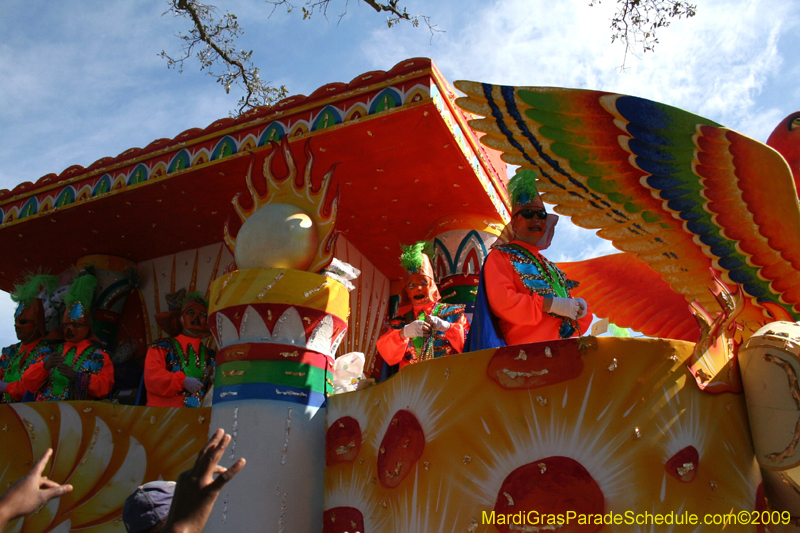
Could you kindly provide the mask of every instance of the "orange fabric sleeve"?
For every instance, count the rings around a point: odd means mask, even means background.
[[[502,320],[512,324],[534,326],[540,323],[545,315],[543,308],[544,298],[536,293],[520,292],[515,283],[517,276],[510,261],[504,257],[502,253],[495,251],[488,255],[483,267],[486,293],[492,312]]]
[[[402,361],[408,346],[409,339],[402,337],[402,329],[390,329],[377,340],[376,345],[381,356],[388,365],[395,365]],[[463,348],[463,340],[462,342],[462,350]]]
[[[8,383],[6,388],[5,393],[11,396],[14,400],[18,402],[22,400],[24,395],[27,390],[21,380],[9,383]]]
[[[146,354],[144,374],[145,385],[148,390],[159,396],[168,397],[178,395],[183,389],[183,383],[186,376],[183,371],[171,372],[166,368],[166,352],[160,347],[154,346],[149,348]]]
[[[44,357],[37,362],[31,365],[23,374],[20,381],[26,390],[36,393],[42,388],[49,376],[49,371],[44,368],[44,362],[45,358]]]
[[[466,335],[469,325],[466,316],[462,314],[462,315],[457,322],[451,323],[450,328],[445,333],[445,338],[456,352],[463,353]]]
[[[103,368],[97,374],[91,375],[88,391],[89,395],[95,398],[101,399],[107,397],[111,391],[115,382],[113,362],[105,351],[100,350],[103,357]]]

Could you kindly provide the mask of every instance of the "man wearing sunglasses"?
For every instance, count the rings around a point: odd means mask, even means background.
[[[542,255],[541,251],[549,246],[558,217],[547,212],[536,188],[536,174],[529,170],[520,170],[507,184],[513,208],[511,221],[501,236],[504,244],[495,245],[484,264],[472,327],[473,334],[466,347],[469,351],[491,347],[531,343],[570,337],[586,331],[593,319],[584,299],[570,297],[570,290],[578,284],[567,279],[562,271]]]

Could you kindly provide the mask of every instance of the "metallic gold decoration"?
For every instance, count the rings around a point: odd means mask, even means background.
[[[280,145],[274,144],[271,152],[266,156],[262,168],[262,174],[267,191],[262,195],[255,188],[252,175],[255,158],[251,163],[246,176],[247,187],[253,201],[253,207],[246,209],[240,204],[238,193],[232,202],[243,225],[236,237],[231,236],[226,223],[224,240],[235,256],[239,268],[269,267],[292,268],[316,272],[329,263],[333,255],[336,234],[334,230],[338,209],[338,196],[328,198],[330,183],[335,167],[331,167],[322,178],[319,187],[314,188],[312,184],[313,154],[308,144],[305,145],[307,162],[299,180],[298,171],[288,140],[285,139]],[[288,169],[287,175],[279,178],[272,174],[272,160],[280,150]],[[291,212],[286,208],[277,205],[294,206],[295,210]],[[249,225],[247,221],[254,216],[256,221]]]
[[[284,203],[275,203],[264,206],[248,217],[238,232],[234,254],[237,266],[242,269],[255,268],[280,268],[306,270],[315,258],[319,242],[317,229],[311,217],[299,207]]]

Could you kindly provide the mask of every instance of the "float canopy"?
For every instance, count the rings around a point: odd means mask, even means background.
[[[225,221],[236,219],[230,200],[238,193],[247,198],[245,175],[254,156],[258,173],[264,156],[272,149],[265,136],[279,137],[267,131],[274,123],[288,131],[292,152],[303,160],[306,145],[312,152],[315,183],[336,163],[333,187],[339,186],[339,231],[391,279],[403,276],[397,261],[400,244],[424,238],[435,220],[449,214],[470,213],[496,220],[503,220],[505,167],[497,155],[482,147],[454,102],[453,91],[429,59],[414,59],[401,62],[388,72],[370,72],[350,82],[325,85],[308,97],[293,96],[269,108],[260,108],[236,119],[221,119],[204,130],[188,130],[175,138],[157,140],[144,149],[129,149],[115,158],[104,158],[87,168],[71,167],[58,176],[51,174],[0,193],[3,223],[0,232],[0,287],[7,291],[26,271],[41,268],[58,273],[88,254],[111,254],[138,262],[222,241]],[[282,157],[276,153],[277,168],[283,165]],[[328,111],[330,120],[318,122]]]

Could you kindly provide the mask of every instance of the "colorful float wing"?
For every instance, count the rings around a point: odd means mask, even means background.
[[[699,334],[697,324],[683,296],[675,293],[659,275],[632,254],[620,253],[583,261],[557,264],[570,279],[581,280],[579,286],[571,291],[573,296],[582,298],[591,302],[592,310],[597,316],[606,317],[613,316],[614,323],[619,326],[633,329],[651,337],[669,338],[697,342]],[[646,300],[641,297],[645,292],[650,296]],[[619,280],[626,280],[622,285]]]
[[[688,302],[696,300],[713,314],[721,310],[707,287],[713,284],[709,266],[719,273],[723,282],[742,285],[750,305],[759,312],[780,307],[794,319],[800,318],[800,207],[791,169],[786,160],[772,148],[691,113],[640,98],[594,91],[548,88],[497,86],[461,80],[455,85],[469,96],[457,100],[462,109],[487,118],[471,120],[471,127],[486,133],[481,142],[503,151],[505,161],[538,171],[544,199],[580,227],[599,230],[597,234],[650,266],[678,294]],[[797,132],[785,145],[800,144],[800,128]],[[615,281],[623,287],[629,282],[623,276]],[[614,315],[618,310],[608,316],[616,323],[625,323]]]

